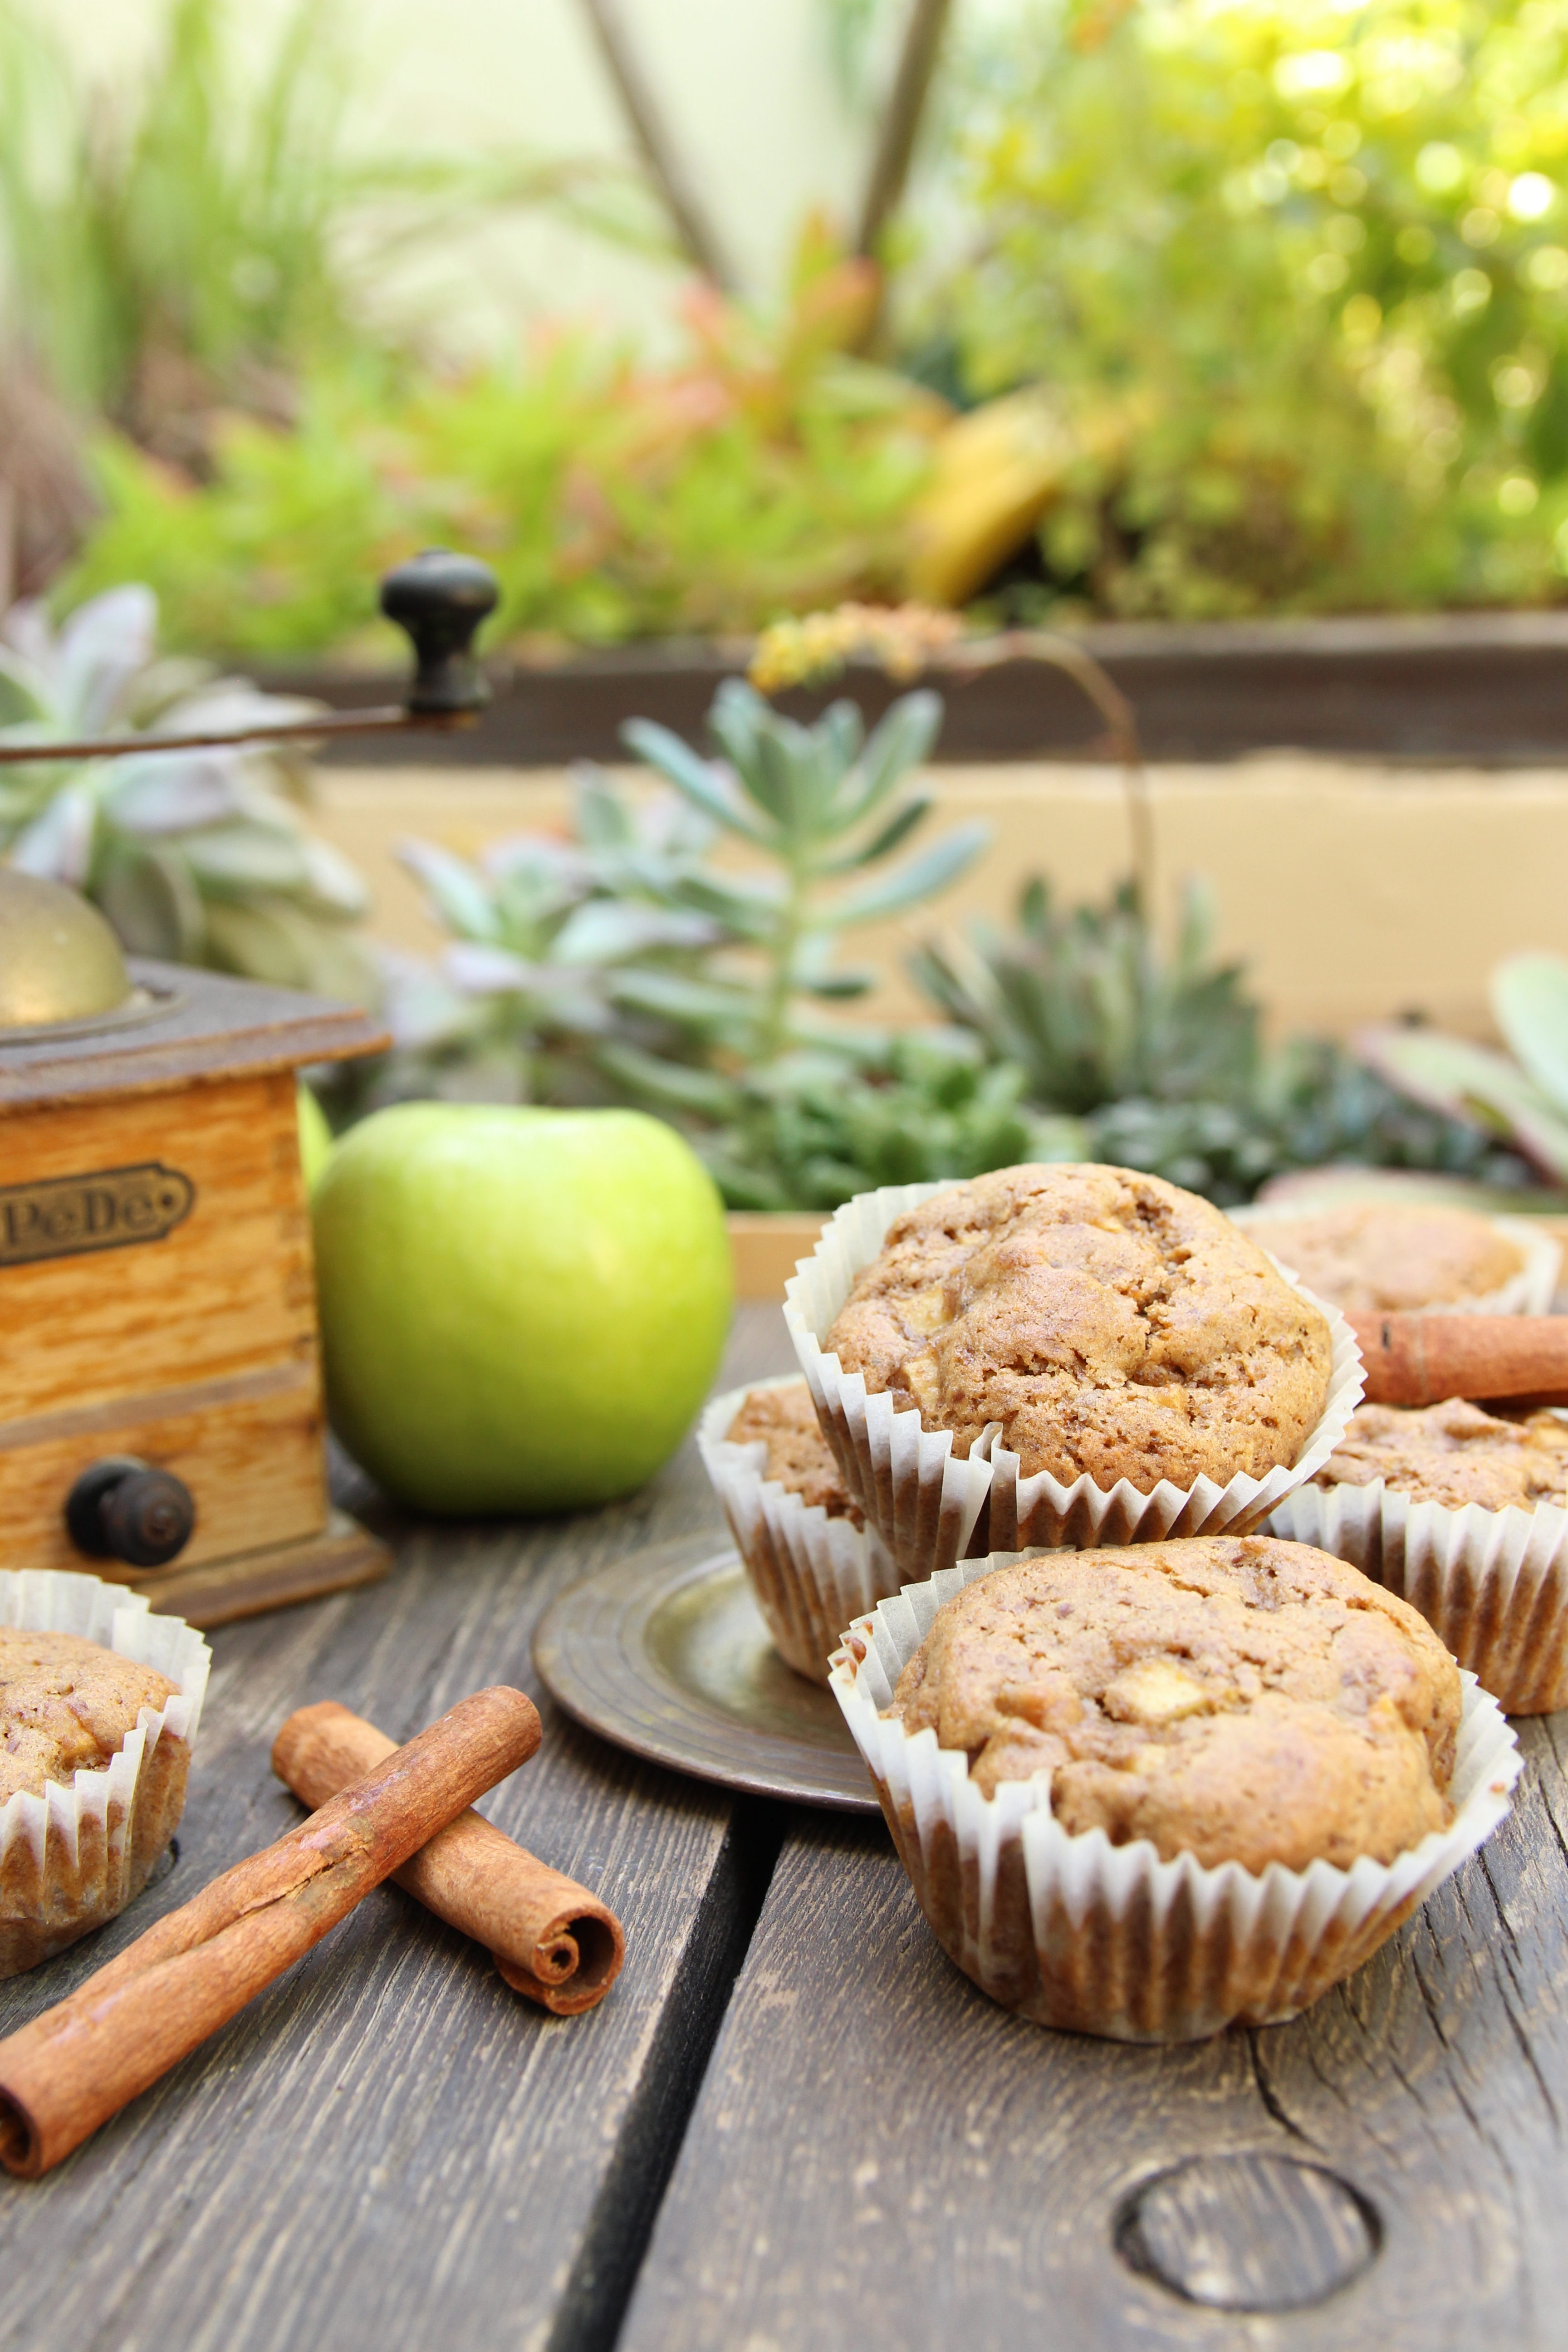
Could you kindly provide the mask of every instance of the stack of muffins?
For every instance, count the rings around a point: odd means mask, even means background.
[[[1363,1960],[1503,1814],[1517,1765],[1508,1727],[1413,1607],[1321,1548],[1255,1531],[1340,1457],[1362,1389],[1359,1356],[1347,1323],[1216,1208],[1157,1179],[1113,1167],[1047,1166],[860,1196],[839,1212],[787,1288],[785,1311],[804,1379],[716,1401],[700,1432],[706,1456],[781,1654],[838,1696],[926,1915],[951,1956],[993,1996],[1039,2021],[1131,2038],[1178,2039],[1292,2014]]]
[[[1273,1515],[1271,1530],[1334,1552],[1412,1603],[1509,1713],[1539,1714],[1568,1704],[1568,1427],[1553,1411],[1497,1412],[1455,1397],[1421,1409],[1363,1403],[1330,1458]],[[1346,1312],[1546,1312],[1552,1302],[1562,1254],[1557,1244],[1520,1220],[1484,1217],[1462,1210],[1359,1203],[1308,1216],[1265,1209],[1242,1213],[1250,1232]]]

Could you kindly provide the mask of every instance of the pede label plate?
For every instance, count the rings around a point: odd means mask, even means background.
[[[187,1175],[156,1161],[0,1188],[0,1267],[152,1242],[163,1238],[190,1213],[197,1190]]]

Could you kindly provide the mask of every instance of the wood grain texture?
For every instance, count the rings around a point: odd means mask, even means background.
[[[1142,2049],[1040,2031],[999,2011],[947,1963],[926,1928],[882,1829],[796,1817],[711,2062],[620,2341],[623,2352],[830,2352],[875,2342],[919,2352],[969,2343],[1077,2347],[1241,2346],[1277,2352],[1386,2345],[1556,2352],[1568,2290],[1568,2163],[1561,2131],[1568,2096],[1568,1822],[1560,1754],[1568,1717],[1521,1726],[1530,1766],[1515,1816],[1369,1967],[1293,2024],[1184,2048]],[[1118,2222],[1143,2183],[1185,2160],[1255,2153],[1320,2166],[1364,2201],[1383,2242],[1371,2264],[1324,2300],[1260,2317],[1204,2306],[1133,2268],[1115,2248]],[[1204,2218],[1224,2284],[1280,2268],[1263,2235],[1281,2225],[1253,2176],[1227,2213],[1209,2196]],[[1284,2267],[1287,2301],[1311,2262],[1328,2264],[1323,2209]]]
[[[8,1344],[0,1352],[0,1423],[113,1399],[148,1397],[159,1391],[286,1361],[309,1364],[314,1357],[315,1308],[309,1221],[300,1167],[293,1079],[272,1075],[113,1103],[37,1110],[0,1122],[0,1185],[160,1160],[183,1172],[195,1187],[195,1203],[184,1220],[161,1239],[110,1250],[0,1267],[0,1308]]]
[[[110,1101],[33,1109],[0,1121],[0,1186],[156,1161],[178,1169],[195,1190],[190,1212],[162,1238],[99,1252],[0,1266],[0,1514],[5,1528],[6,1566],[80,1567],[63,1522],[64,1502],[77,1474],[105,1454],[132,1453],[182,1477],[196,1502],[196,1527],[181,1561],[188,1567],[316,1534],[327,1517],[321,1444],[323,1425],[310,1225],[299,1157],[294,1078],[288,1071]]]
[[[487,1956],[397,1892],[380,1890],[299,1966],[46,2180],[0,2194],[0,2351],[287,2352],[317,2342],[344,2352],[452,2343],[469,2352],[584,2352],[607,2342],[738,1956],[752,1832],[743,1805],[621,1756],[559,1719],[532,1683],[529,1644],[537,1612],[562,1585],[618,1551],[720,1520],[692,1446],[640,1496],[606,1512],[556,1523],[428,1526],[397,1522],[350,1478],[342,1498],[398,1539],[399,1565],[384,1585],[221,1631],[175,1869],[120,1921],[50,1965],[0,1989],[0,2031],[33,2016],[216,1872],[300,1817],[268,1765],[271,1737],[296,1706],[335,1696],[400,1738],[487,1682],[512,1681],[540,1699],[546,1727],[542,1752],[480,1808],[509,1833],[609,1901],[627,1928],[626,1967],[606,2002],[584,2019],[554,2019],[505,1988]],[[748,1380],[786,1360],[781,1319],[763,1309],[744,1318],[723,1378]]]

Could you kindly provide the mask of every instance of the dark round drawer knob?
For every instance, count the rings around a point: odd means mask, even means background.
[[[191,1538],[196,1517],[194,1498],[184,1482],[173,1474],[128,1456],[105,1458],[80,1474],[72,1486],[66,1507],[67,1526],[76,1548],[91,1557],[116,1559],[133,1567],[150,1568],[163,1565],[176,1557]]]

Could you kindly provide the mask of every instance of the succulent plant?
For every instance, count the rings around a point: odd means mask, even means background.
[[[1058,910],[1046,882],[1036,877],[1021,890],[1016,930],[975,922],[961,939],[925,944],[910,961],[915,979],[948,1017],[977,1032],[995,1056],[1016,1062],[1027,1073],[1031,1100],[1051,1109],[1082,1114],[1132,1097],[1159,1100],[1245,1100],[1257,1080],[1259,1008],[1243,993],[1241,967],[1213,961],[1214,908],[1207,885],[1193,880],[1184,886],[1175,950],[1164,959],[1131,882],[1121,885],[1105,903]]]
[[[1489,992],[1492,1013],[1512,1055],[1420,1025],[1379,1025],[1363,1031],[1354,1042],[1366,1063],[1405,1097],[1505,1144],[1552,1181],[1568,1184],[1568,959],[1542,950],[1507,958],[1491,975]]]
[[[363,884],[347,859],[308,830],[300,809],[308,774],[298,755],[266,747],[137,751],[139,732],[180,733],[309,717],[315,706],[271,696],[192,661],[156,658],[156,603],[146,589],[130,585],[92,599],[56,630],[38,604],[15,605],[0,624],[0,742],[38,745],[38,758],[0,768],[0,851],[12,865],[71,884],[97,901],[130,950],[369,1002],[376,992],[374,967],[349,930],[368,904]],[[49,744],[99,734],[125,739],[122,756],[82,761],[50,757]]]

